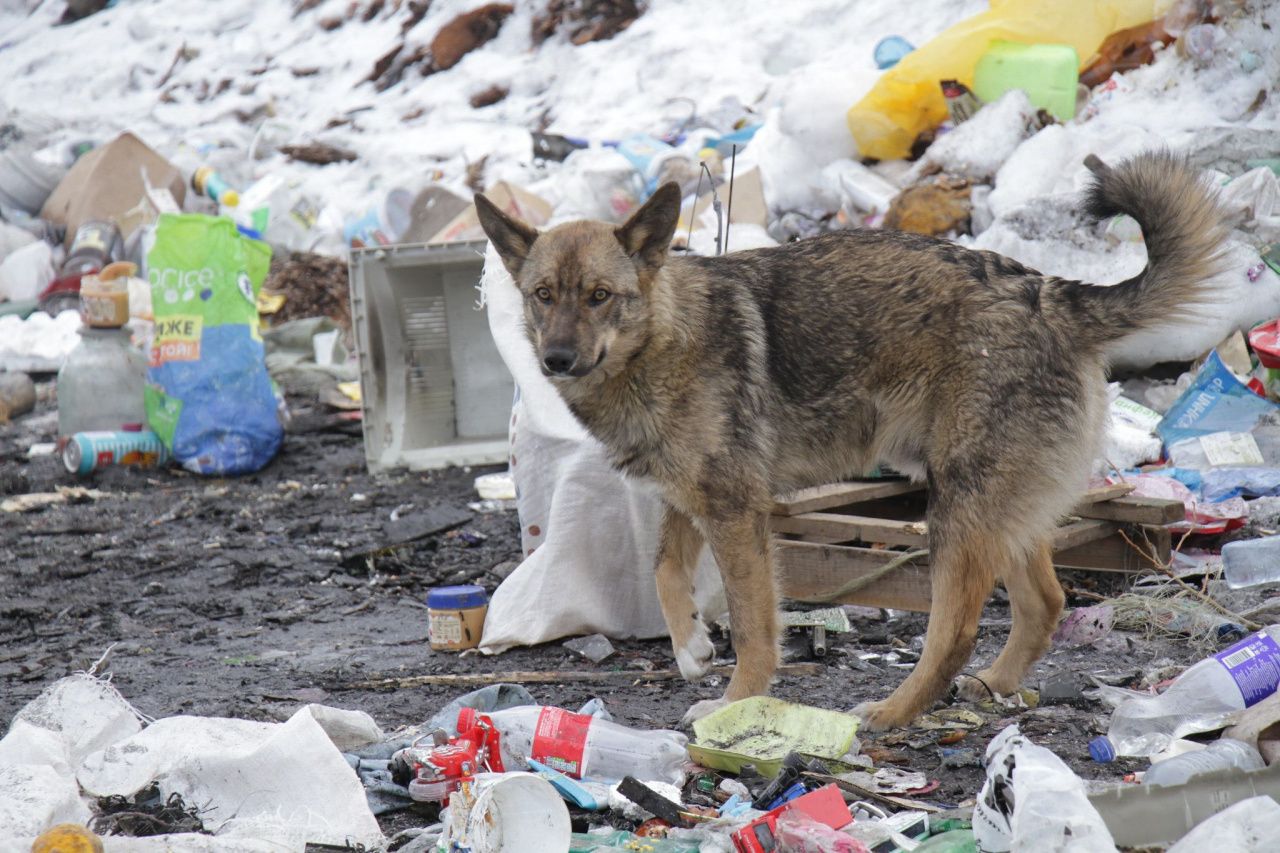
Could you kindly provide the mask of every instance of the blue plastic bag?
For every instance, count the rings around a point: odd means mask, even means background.
[[[1280,411],[1280,407],[1256,394],[1230,372],[1215,351],[1211,352],[1197,373],[1190,387],[1178,398],[1157,427],[1157,432],[1167,447],[1185,439],[1198,437],[1218,432],[1246,433],[1251,431],[1263,416]]]
[[[233,220],[193,214],[163,214],[148,245],[147,258],[155,325],[146,392],[147,420],[180,465],[196,473],[225,475],[254,472],[268,463],[278,451],[283,438],[275,393],[267,372],[256,301],[270,261],[270,246],[239,234]]]

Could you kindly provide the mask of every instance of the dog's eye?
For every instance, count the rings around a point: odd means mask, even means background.
[[[534,293],[539,300],[545,303],[550,303],[552,295],[548,287],[543,286],[535,289]]]
[[[601,304],[610,298],[611,294],[610,292],[603,288],[597,288],[592,293],[590,298],[591,304]]]

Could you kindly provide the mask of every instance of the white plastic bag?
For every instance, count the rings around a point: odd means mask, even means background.
[[[625,478],[608,463],[604,450],[575,419],[551,383],[541,373],[525,331],[521,296],[494,250],[490,246],[482,285],[495,342],[517,385],[517,397],[513,408],[510,470],[515,480],[525,559],[492,595],[480,649],[491,655],[519,645],[532,645],[568,636],[597,633],[612,637],[658,637],[668,635],[656,594],[654,568],[661,504],[653,485]],[[697,601],[704,618],[716,618],[723,612],[721,584],[712,559],[705,549],[696,574]]]
[[[978,849],[984,853],[1032,850],[1043,853],[1115,853],[1116,848],[1109,830],[1087,797],[1083,782],[1050,750],[1032,743],[1023,736],[1016,725],[1009,725],[992,740],[986,752],[987,777],[974,808],[973,827]]]
[[[0,262],[0,297],[12,301],[35,300],[56,275],[53,263],[53,253],[51,247],[43,241],[35,241],[12,252]]]

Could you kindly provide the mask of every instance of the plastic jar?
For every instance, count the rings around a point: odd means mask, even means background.
[[[117,328],[125,325],[130,320],[128,279],[138,271],[136,265],[130,262],[114,262],[101,269],[97,274],[87,274],[81,278],[80,301],[81,317],[84,324],[92,327]]]
[[[430,646],[434,649],[452,651],[474,648],[479,644],[487,611],[487,595],[482,587],[474,585],[461,585],[433,588],[427,595]]]

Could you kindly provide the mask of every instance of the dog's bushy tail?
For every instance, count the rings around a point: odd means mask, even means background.
[[[1085,195],[1084,210],[1099,219],[1125,213],[1137,221],[1141,227],[1148,254],[1148,265],[1139,275],[1111,287],[1063,282],[1061,295],[1067,303],[1078,310],[1077,325],[1082,339],[1101,345],[1134,332],[1187,316],[1189,309],[1210,299],[1205,283],[1222,270],[1227,228],[1214,191],[1183,158],[1166,151],[1144,153],[1111,168],[1091,154],[1085,161],[1095,177]]]

